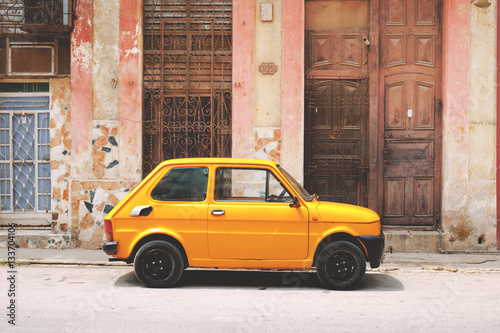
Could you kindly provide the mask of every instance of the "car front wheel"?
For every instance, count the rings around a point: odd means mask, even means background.
[[[137,277],[146,287],[161,288],[165,288],[173,286],[180,278],[184,268],[184,264],[182,256],[177,247],[166,241],[157,240],[146,243],[142,246],[137,253],[134,260],[134,269]]]
[[[325,246],[321,251],[318,257],[316,267],[318,276],[321,282],[329,289],[344,290],[348,290],[356,288],[362,280],[365,274],[366,266],[365,256],[357,246],[349,242],[343,241],[336,241]]]

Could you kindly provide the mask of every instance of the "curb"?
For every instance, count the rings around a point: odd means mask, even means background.
[[[55,260],[33,259],[20,259],[15,262],[16,265],[50,265],[73,266],[126,266],[132,266],[124,262],[113,262],[91,261],[65,261]]]

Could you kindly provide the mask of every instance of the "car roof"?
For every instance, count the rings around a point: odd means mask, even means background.
[[[277,166],[278,164],[277,162],[273,161],[257,159],[230,158],[229,158],[181,158],[177,159],[173,159],[167,160],[161,163],[161,166],[165,165],[186,164],[230,164],[235,165],[233,164],[250,165],[258,165]]]

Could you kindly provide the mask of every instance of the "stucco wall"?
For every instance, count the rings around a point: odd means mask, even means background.
[[[76,247],[99,248],[103,240],[103,217],[141,180],[141,101],[142,91],[141,68],[141,56],[138,46],[142,44],[142,0],[83,0],[77,3],[77,18],[72,36],[71,112],[71,159],[60,162],[70,171],[69,184],[69,206],[70,226],[68,230]],[[64,232],[63,219],[58,230]]]
[[[284,7],[281,0],[236,1],[233,4],[233,140],[232,157],[255,158],[273,160],[281,163],[300,181],[303,177],[303,83],[304,45],[303,41],[304,29],[304,2],[300,0],[289,0]],[[261,20],[261,7],[263,3],[272,5],[272,20]],[[261,64],[270,64],[276,69],[272,73],[264,71]]]
[[[443,166],[442,223],[443,231],[443,249],[496,249],[496,178],[495,174],[496,152],[496,2],[487,8],[477,8],[467,0],[449,0],[445,4],[443,93],[444,97]]]
[[[70,225],[70,186],[72,141],[71,140],[71,90],[70,79],[50,79],[51,108],[50,113],[51,117],[50,122],[51,149],[50,153],[51,159],[51,170],[52,200],[51,204],[53,217],[52,230],[55,233],[67,233]]]

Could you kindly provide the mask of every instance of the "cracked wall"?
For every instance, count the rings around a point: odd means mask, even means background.
[[[72,41],[71,103],[72,107],[71,120],[72,133],[71,158],[59,163],[58,168],[66,168],[71,175],[63,181],[69,185],[64,197],[69,207],[65,216],[59,215],[61,233],[64,225],[61,218],[68,218],[70,227],[65,227],[76,247],[99,249],[104,239],[103,217],[141,180],[141,84],[140,73],[141,63],[137,45],[141,44],[141,0],[83,0],[77,3],[77,16]]]
[[[448,27],[444,42],[445,55],[444,66],[444,93],[445,97],[443,143],[444,141],[442,215],[443,241],[443,249],[466,249],[489,250],[496,249],[496,178],[495,174],[496,152],[496,2],[486,8],[477,8],[467,0],[447,1],[445,8],[445,20]]]

